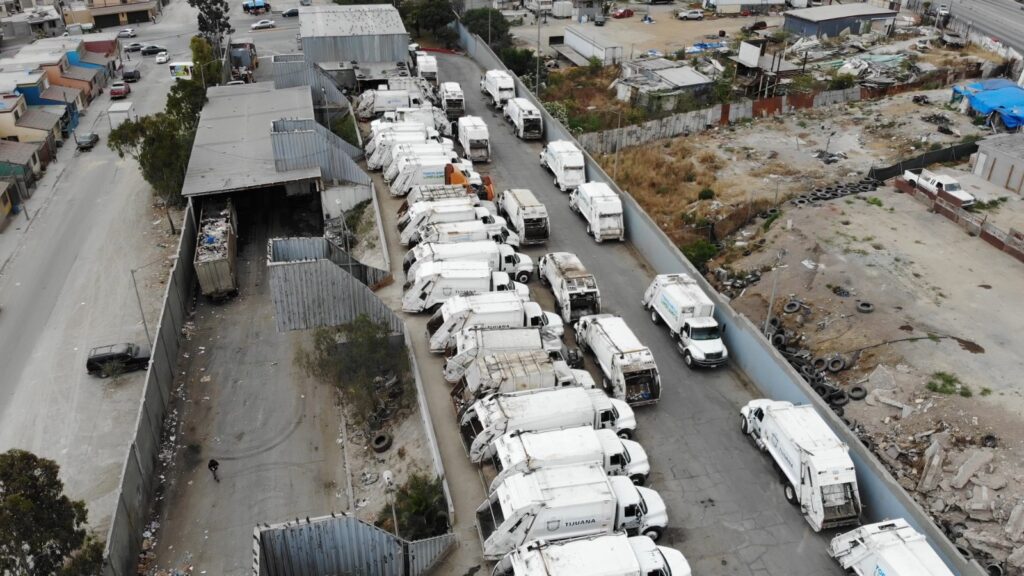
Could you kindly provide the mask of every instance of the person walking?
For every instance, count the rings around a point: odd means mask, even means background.
[[[208,463],[208,468],[211,472],[215,481],[219,483],[219,478],[217,472],[219,468],[219,462],[214,459],[210,459]]]

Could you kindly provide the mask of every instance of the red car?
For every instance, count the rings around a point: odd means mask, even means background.
[[[110,84],[110,95],[112,99],[124,98],[127,97],[131,90],[130,86],[127,83],[120,81]]]
[[[624,18],[628,18],[634,16],[634,10],[627,8],[620,8],[615,10],[611,13],[612,17],[618,19]]]

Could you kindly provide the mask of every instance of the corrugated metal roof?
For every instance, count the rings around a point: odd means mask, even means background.
[[[837,4],[793,10],[783,13],[787,17],[793,17],[812,22],[820,22],[835,19],[864,16],[887,17],[895,17],[897,12],[865,3],[854,3],[852,4]]]
[[[407,34],[398,10],[389,4],[368,4],[343,6],[329,5],[300,7],[299,20],[300,37],[361,36],[369,36],[399,34]]]
[[[16,125],[20,127],[42,130],[52,130],[59,121],[61,116],[29,107],[28,111],[17,120]]]
[[[711,79],[692,68],[688,66],[678,66],[680,67],[662,69],[654,71],[655,74],[676,87],[686,87],[697,86],[711,83]]]

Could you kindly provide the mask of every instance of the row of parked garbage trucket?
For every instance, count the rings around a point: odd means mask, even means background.
[[[399,109],[372,123],[366,153],[370,168],[383,170],[392,195],[407,198],[397,214],[401,244],[411,247],[403,259],[405,279],[402,307],[408,313],[433,312],[426,325],[430,352],[446,355],[443,376],[452,385],[451,396],[468,458],[483,468],[488,496],[475,512],[484,558],[497,562],[494,575],[692,574],[681,552],[654,544],[669,526],[668,509],[657,491],[645,487],[652,469],[645,449],[632,439],[638,426],[634,407],[656,404],[661,396],[661,378],[652,351],[643,345],[621,317],[603,313],[597,279],[574,253],[549,251],[537,260],[518,250],[547,242],[552,228],[545,205],[528,189],[509,189],[495,195],[492,181],[473,170],[472,151],[481,131],[456,148],[419,109]],[[858,524],[861,508],[853,465],[844,446],[811,407],[757,399],[742,409],[742,429],[783,468],[785,496],[800,507],[815,530]],[[693,278],[680,273],[657,275],[641,298],[654,323],[665,324],[685,361],[690,367],[722,365],[728,357],[710,300]],[[917,550],[928,545],[905,522],[869,526],[835,539],[831,549],[845,566],[858,566],[869,541],[889,541],[896,535],[928,563],[935,563]],[[610,190],[604,183],[586,183],[582,153],[570,142],[551,142],[541,154],[541,164],[552,170],[556,187],[577,197],[592,184]],[[563,342],[566,325],[573,326],[576,344],[592,354],[600,372],[599,386],[583,367],[583,355]],[[533,298],[529,284],[535,276],[553,292],[556,312],[545,311]],[[480,87],[496,86],[492,103],[505,107],[514,96],[489,70]],[[467,122],[447,105],[444,117],[457,125],[485,123]],[[615,237],[623,239],[620,202]],[[587,230],[598,242],[608,236],[591,228]]]

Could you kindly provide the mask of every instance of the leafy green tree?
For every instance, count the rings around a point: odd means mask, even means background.
[[[200,82],[208,86],[218,85],[222,78],[222,61],[215,56],[214,50],[210,43],[202,36],[194,36],[190,41],[190,48],[192,56],[192,61],[200,78]]]
[[[856,77],[849,74],[835,74],[829,79],[828,86],[828,90],[841,90],[851,88],[856,84]]]
[[[198,8],[197,22],[199,32],[215,47],[219,47],[223,36],[232,34],[235,30],[231,27],[229,15],[230,8],[226,0],[187,0],[190,7]]]
[[[194,78],[190,80],[178,80],[174,82],[168,94],[165,107],[166,113],[179,123],[183,131],[194,131],[197,127],[201,111],[207,100],[206,89],[199,80]]]
[[[485,41],[490,40],[492,48],[499,48],[511,45],[511,36],[509,30],[509,24],[500,11],[492,8],[477,8],[465,12],[462,17],[462,22],[470,32],[477,35]],[[490,29],[490,37],[488,33],[488,25]]]
[[[415,3],[414,16],[417,26],[428,30],[436,38],[437,32],[454,21],[455,17],[451,4],[446,0],[421,0]]]
[[[108,146],[122,157],[129,156],[138,161],[144,178],[153,188],[155,192],[168,205],[184,205],[184,200],[180,193],[183,185],[195,132],[182,125],[178,118],[171,114],[163,112],[133,120],[125,121],[112,131],[108,138]]]
[[[688,244],[680,246],[680,248],[685,257],[697,268],[702,272],[706,271],[707,262],[714,258],[718,250],[716,246],[707,240],[700,239]]]
[[[414,473],[408,479],[395,493],[394,506],[398,524],[397,529],[392,525],[391,509],[382,510],[378,518],[378,525],[387,526],[396,531],[402,538],[410,541],[442,535],[448,530],[449,524],[446,503],[440,478],[431,478],[422,474]]]
[[[102,541],[88,534],[85,542],[80,549],[75,552],[59,572],[59,576],[95,576],[100,573],[103,565],[103,561],[104,545]]]
[[[59,467],[54,461],[39,457],[27,451],[12,449],[0,455],[0,573],[13,576],[52,576],[58,574],[75,574],[61,571],[66,561],[86,540],[87,511],[84,502],[70,500],[64,493],[64,486],[59,477]],[[89,548],[84,555],[94,559],[95,549]]]

